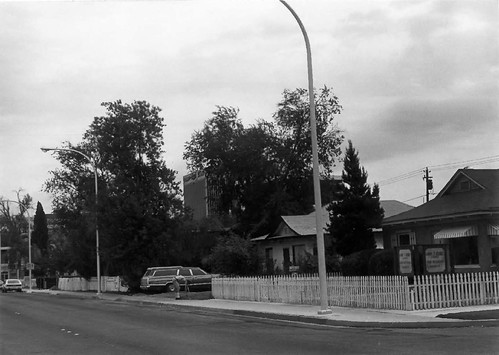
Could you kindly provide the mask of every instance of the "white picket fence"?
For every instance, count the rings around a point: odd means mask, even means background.
[[[328,289],[329,305],[334,306],[380,309],[407,310],[412,310],[412,305],[410,301],[410,296],[409,285],[407,277],[398,276],[346,277],[339,276],[328,279]]]
[[[408,277],[398,276],[348,277],[327,275],[328,306],[336,306],[381,309],[406,310],[415,310],[489,304],[499,304],[499,272],[490,272],[488,273],[453,274],[424,276],[415,276],[413,285],[409,285]],[[317,275],[307,275],[304,276],[229,277],[214,278],[212,282],[212,294],[214,298],[247,301],[319,305],[320,299],[319,279]]]
[[[319,277],[314,275],[306,276],[276,276],[254,277],[216,278],[212,280],[212,294],[214,298],[224,299],[265,302],[320,305],[320,298]],[[411,309],[409,287],[407,278],[398,276],[356,277],[328,276],[327,281],[329,305],[365,308],[388,309]]]
[[[491,304],[499,304],[499,272],[483,272],[479,273],[466,273],[435,275],[415,276],[412,291],[412,302],[415,310],[426,309],[456,307]]]
[[[58,289],[66,291],[97,291],[98,285],[97,277],[92,277],[89,281],[81,277],[66,277],[64,278],[59,278],[58,283]],[[118,276],[114,277],[106,276],[101,276],[101,292],[128,292],[128,287],[123,285],[122,279]]]

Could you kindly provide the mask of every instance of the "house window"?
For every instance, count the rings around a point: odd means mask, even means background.
[[[305,245],[301,244],[303,245],[295,245],[292,247],[293,253],[293,263],[296,265],[300,260],[301,259],[305,257]]]
[[[399,245],[402,246],[410,245],[410,235],[408,234],[402,234],[400,235],[399,236]]]
[[[413,232],[402,232],[397,234],[396,243],[397,241],[397,246],[403,246],[414,245],[416,244],[416,240],[415,233]]]
[[[452,257],[455,266],[475,265],[479,263],[478,258],[478,244],[477,239],[479,239],[476,236],[472,237],[466,237],[454,238],[450,240]]]
[[[460,184],[460,190],[463,191],[469,191],[470,189],[470,181],[462,181]]]
[[[491,248],[492,260],[492,264],[499,265],[499,236],[492,236],[491,239]]]
[[[266,248],[265,251],[265,260],[273,260],[273,250],[270,246],[270,248]]]

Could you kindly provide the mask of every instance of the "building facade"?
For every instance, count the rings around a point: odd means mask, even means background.
[[[498,270],[499,260],[499,169],[459,169],[434,199],[418,207],[398,215],[383,220],[383,235],[385,248],[393,248],[412,247],[415,252],[423,247],[441,246],[446,254],[446,262],[449,266],[446,271],[464,272],[485,271],[493,271]]]

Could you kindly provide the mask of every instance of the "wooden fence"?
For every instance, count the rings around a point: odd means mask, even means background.
[[[408,310],[416,310],[490,304],[499,304],[499,272],[490,272],[486,273],[454,274],[423,276],[415,276],[413,285],[409,285],[408,277],[397,276],[347,277],[332,275],[327,275],[328,299],[329,306],[336,306],[381,309]],[[212,294],[214,298],[248,301],[319,305],[320,299],[319,279],[317,275],[294,276],[234,277],[214,278],[212,284]]]
[[[250,301],[320,305],[320,294],[319,279],[317,275],[307,275],[305,276],[278,276],[256,277],[214,278],[212,284],[212,293],[214,298]],[[328,302],[330,306],[339,306],[384,309],[399,309],[406,310],[411,309],[409,287],[407,278],[398,276],[357,277],[327,276]]]
[[[81,277],[65,277],[63,278],[59,278],[58,283],[58,289],[68,291],[96,291],[98,283],[96,277],[93,277],[88,280]],[[101,292],[126,292],[128,289],[128,287],[123,285],[122,279],[118,276],[114,277],[106,276],[102,276],[100,282],[101,280]]]
[[[435,275],[415,276],[412,291],[412,302],[415,310],[424,309],[458,307],[476,305],[495,304],[499,304],[499,272],[482,272],[480,273],[464,273]]]
[[[329,305],[336,306],[379,309],[408,310],[412,310],[409,285],[407,277],[397,276],[374,276],[370,277],[367,276],[363,277],[334,277],[328,280],[328,289]]]

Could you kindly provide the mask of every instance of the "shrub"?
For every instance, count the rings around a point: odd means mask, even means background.
[[[304,257],[299,260],[298,264],[300,268],[300,273],[318,273],[318,256],[310,253],[306,252]],[[326,273],[337,273],[341,271],[340,264],[340,256],[336,255],[332,256],[327,254],[326,253],[325,258]]]
[[[368,267],[369,275],[378,276],[383,276],[394,275],[394,256],[392,250],[378,250],[370,257]]]
[[[374,249],[366,249],[351,254],[344,257],[341,262],[341,270],[343,276],[365,276],[369,275],[369,260],[373,254],[378,250]]]
[[[212,272],[230,275],[237,275],[241,276],[255,274],[258,268],[258,260],[255,248],[250,241],[234,234],[230,234],[228,235],[224,235],[219,238],[216,245],[212,250],[210,254],[208,263]]]

